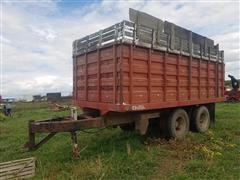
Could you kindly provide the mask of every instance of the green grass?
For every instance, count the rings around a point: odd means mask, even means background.
[[[146,139],[134,133],[126,133],[117,128],[116,129],[110,128],[94,133],[93,132],[97,130],[87,130],[90,133],[78,132],[78,144],[81,151],[79,159],[73,160],[71,157],[71,143],[69,133],[64,133],[58,134],[54,137],[46,144],[36,151],[30,152],[23,148],[27,140],[27,126],[28,120],[34,119],[34,120],[66,115],[69,112],[53,112],[48,109],[48,104],[44,103],[30,104],[23,103],[15,106],[12,118],[8,118],[0,121],[0,162],[33,156],[37,157],[37,172],[34,179],[134,179],[240,179],[240,104],[217,104],[216,109],[216,125],[206,134],[191,133],[182,141],[168,141],[160,139]]]

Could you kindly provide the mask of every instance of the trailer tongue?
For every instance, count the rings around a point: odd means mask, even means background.
[[[84,117],[79,117],[79,119],[77,120],[73,118],[75,117],[66,117],[64,118],[60,118],[50,119],[38,121],[29,121],[28,127],[29,129],[29,140],[27,144],[25,145],[28,147],[30,151],[38,149],[38,148],[49,140],[56,134],[60,132],[68,132],[71,134],[71,138],[73,147],[73,156],[77,156],[77,151],[78,153],[77,146],[77,138],[76,131],[80,131],[79,130],[92,128],[103,127],[104,124],[102,122],[100,117],[96,118]],[[48,133],[48,135],[44,138],[38,142],[35,141],[35,134],[38,133]]]
[[[219,50],[219,45],[214,45],[214,41],[169,22],[164,21],[142,12],[130,9],[130,21],[123,21],[112,26],[73,42],[73,90],[74,104],[84,109],[84,115],[78,116],[73,109],[71,117],[44,120],[35,122],[33,121],[29,122],[29,139],[28,146],[29,150],[35,150],[45,143],[58,132],[70,132],[73,144],[73,152],[77,153],[77,140],[76,131],[92,128],[119,126],[124,130],[135,130],[143,134],[153,127],[159,131],[165,131],[167,137],[176,138],[184,138],[190,129],[199,132],[203,132],[207,131],[211,123],[215,121],[215,102],[220,102],[224,100],[224,52]],[[35,142],[35,133],[50,133],[38,143]]]

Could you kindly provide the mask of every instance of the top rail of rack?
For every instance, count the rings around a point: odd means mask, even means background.
[[[198,58],[202,58],[208,60],[223,62],[224,60],[224,51],[219,51],[219,45],[214,45],[214,41],[208,38],[176,25],[170,22],[162,20],[142,12],[131,9],[129,11],[130,21],[125,20],[121,22],[77,40],[73,41],[73,58],[78,56],[115,43],[126,43],[153,49],[190,56]]]

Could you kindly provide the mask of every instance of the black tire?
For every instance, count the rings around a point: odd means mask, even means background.
[[[210,125],[210,117],[208,109],[204,106],[201,106],[195,110],[193,114],[192,123],[191,121],[193,130],[198,132],[203,133],[205,132],[209,129]]]
[[[167,122],[168,127],[167,128],[169,137],[172,138],[179,139],[183,139],[189,131],[189,119],[188,115],[184,109],[177,109],[170,113],[169,117],[168,118],[168,124]]]

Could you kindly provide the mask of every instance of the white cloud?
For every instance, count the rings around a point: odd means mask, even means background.
[[[33,26],[32,30],[35,34],[36,32],[37,37],[38,35],[40,39],[41,38],[45,39],[49,41],[53,41],[57,36],[57,34],[54,30],[50,29],[38,29],[34,27]]]
[[[110,1],[106,0],[99,3],[95,3],[79,6],[78,2],[71,2],[80,8],[71,8],[66,12],[62,12],[58,2],[56,1],[26,3],[22,2],[16,3],[3,3],[3,16],[1,19],[3,23],[3,31],[0,39],[3,46],[3,96],[18,96],[28,93],[35,94],[53,91],[72,92],[72,61],[71,57],[72,49],[72,41],[76,39],[104,28],[120,21],[124,19],[128,19],[128,9],[129,7],[141,10],[151,14],[163,20],[167,20],[214,39],[216,43],[220,43],[220,47],[225,50],[226,70],[226,74],[230,73],[240,78],[239,65],[240,60],[239,49],[239,2],[216,2],[212,3],[206,2],[169,2],[169,3],[154,1]]]

